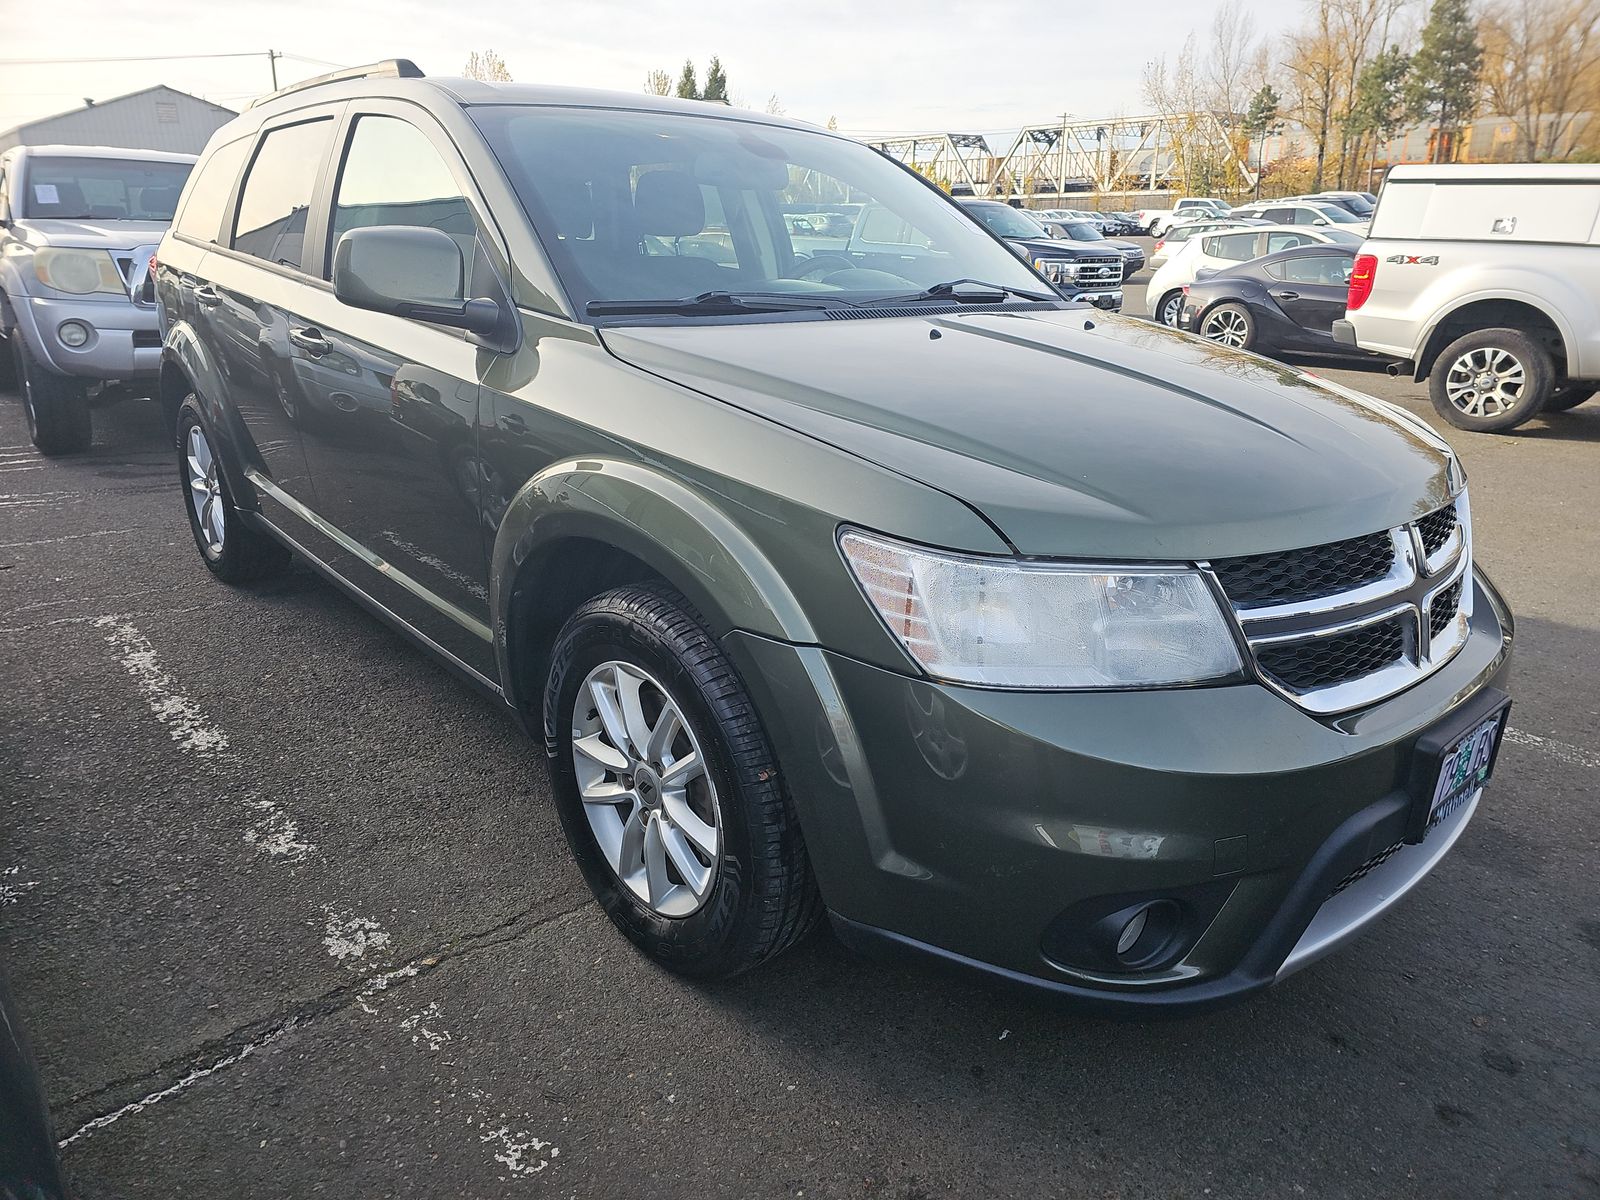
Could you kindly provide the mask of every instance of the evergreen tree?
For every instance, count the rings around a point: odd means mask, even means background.
[[[1259,198],[1264,152],[1264,139],[1269,132],[1276,132],[1280,127],[1280,96],[1270,83],[1265,83],[1252,95],[1244,120],[1244,131],[1250,140],[1258,142],[1256,194]]]
[[[699,99],[701,95],[694,66],[691,60],[686,59],[676,87],[676,96],[680,98],[693,99]]]
[[[712,56],[707,69],[706,82],[699,98],[708,101],[726,102],[728,98],[726,77],[718,56]]]
[[[1433,152],[1433,161],[1441,161],[1462,124],[1476,113],[1483,53],[1467,0],[1435,0],[1423,31],[1420,48],[1412,59],[1404,93],[1407,112],[1412,119],[1435,121],[1437,130]]]

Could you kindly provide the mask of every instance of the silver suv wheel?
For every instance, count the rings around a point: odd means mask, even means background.
[[[188,428],[185,462],[189,488],[189,498],[207,554],[214,558],[222,554],[226,535],[226,515],[216,459],[203,430],[197,423]]]
[[[721,855],[720,814],[716,789],[706,770],[700,743],[679,705],[658,681],[634,664],[612,660],[594,667],[577,691],[572,712],[572,759],[584,813],[603,857],[624,886],[654,913],[679,919],[698,911],[713,888]]]
[[[1517,356],[1504,348],[1491,346],[1471,349],[1461,354],[1451,364],[1445,376],[1445,391],[1450,403],[1461,412],[1478,417],[1497,417],[1509,411],[1521,401],[1527,381],[1527,369]]]

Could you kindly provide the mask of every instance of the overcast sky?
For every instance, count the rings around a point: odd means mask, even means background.
[[[1175,55],[1191,28],[1208,22],[1213,5],[1184,0],[1063,3],[1059,0],[921,0],[751,0],[738,4],[669,0],[317,0],[143,0],[137,2],[0,0],[4,15],[0,62],[0,128],[162,82],[236,108],[270,87],[267,48],[345,65],[398,55],[413,58],[428,74],[459,75],[470,49],[495,48],[517,80],[637,90],[652,66],[676,72],[690,55],[702,75],[709,55],[720,54],[736,101],[761,109],[775,93],[790,116],[821,123],[834,114],[846,132],[995,131],[1052,120],[1065,111],[1084,118],[1144,111],[1139,85],[1143,62],[1160,53]],[[134,63],[12,65],[14,59],[227,53],[257,51],[255,58]],[[1244,0],[1262,30],[1277,30],[1297,15],[1294,3]],[[288,58],[279,62],[280,83],[327,71],[327,66]]]

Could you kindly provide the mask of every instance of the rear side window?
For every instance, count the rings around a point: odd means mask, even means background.
[[[188,194],[174,228],[175,234],[206,243],[216,243],[221,235],[224,211],[244,163],[249,146],[249,139],[240,139],[219,148],[207,158],[194,174]]]
[[[422,131],[402,118],[367,114],[356,121],[336,192],[330,244],[352,229],[375,226],[414,226],[440,229],[457,241],[465,262],[472,263],[478,232],[473,212],[445,161]]]
[[[266,134],[246,176],[240,198],[232,248],[271,263],[303,270],[306,256],[305,233],[318,171],[326,153],[334,124],[331,117],[275,129]]]
[[[1256,235],[1252,232],[1235,234],[1209,236],[1202,239],[1202,251],[1206,256],[1231,261],[1245,261],[1255,256]]]

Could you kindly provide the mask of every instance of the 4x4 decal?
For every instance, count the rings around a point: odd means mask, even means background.
[[[1422,256],[1397,254],[1388,257],[1385,261],[1392,264],[1411,265],[1438,265],[1440,258],[1436,255],[1428,255]]]

